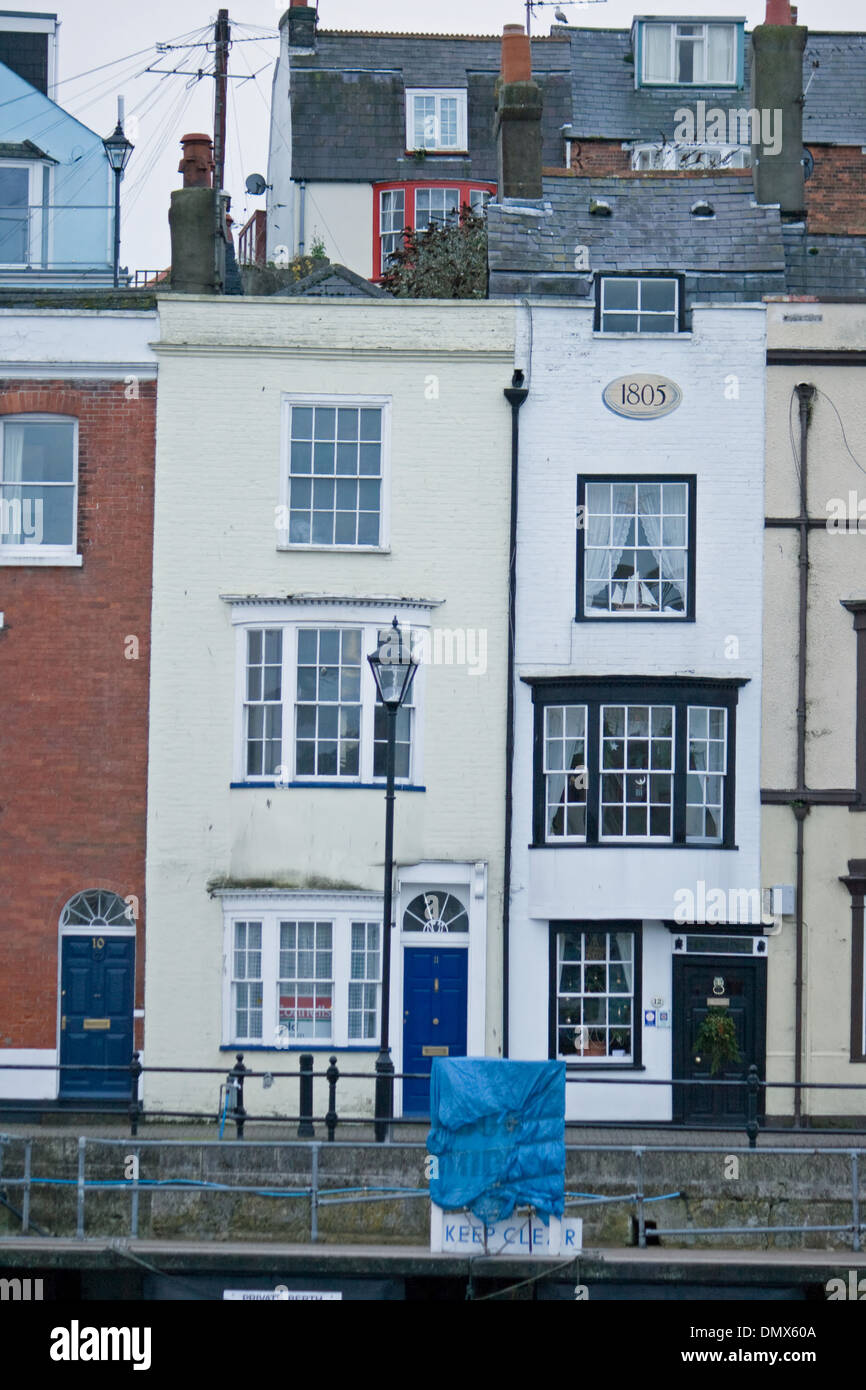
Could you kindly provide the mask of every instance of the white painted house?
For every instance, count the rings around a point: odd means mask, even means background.
[[[751,1060],[763,1067],[766,962],[760,899],[760,717],[765,312],[761,304],[693,305],[687,332],[666,322],[625,331],[588,302],[534,302],[521,348],[530,362],[520,423],[514,793],[509,954],[509,1056],[521,1058],[562,1057],[568,1064],[567,1115],[574,1118],[654,1120],[715,1118],[713,1104],[742,1109],[743,1095],[716,1088],[610,1085],[602,1083],[709,1075],[693,1043],[715,997],[729,1009]],[[603,276],[611,305],[624,280]]]
[[[146,1064],[230,1068],[238,1051],[255,1070],[297,1070],[300,1053],[312,1052],[320,1073],[334,1054],[342,1071],[372,1073],[380,1032],[384,841],[384,724],[367,658],[395,616],[425,656],[397,730],[397,780],[390,1031],[395,1069],[429,1074],[433,1055],[495,1054],[501,1043],[501,932],[510,412],[503,395],[513,367],[513,305],[391,300],[390,298],[224,299],[173,296],[160,299],[161,316],[147,881],[149,924],[146,1000]],[[146,1076],[145,1096],[161,1108],[216,1106],[219,1077]],[[247,1085],[248,1112],[298,1113],[297,1082]],[[341,1082],[337,1109],[372,1113],[373,1080]],[[428,1082],[396,1090],[397,1113],[425,1113]],[[316,1114],[325,1110],[325,1092],[316,1088]]]

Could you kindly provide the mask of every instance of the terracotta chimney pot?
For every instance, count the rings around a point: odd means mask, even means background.
[[[180,142],[183,148],[183,155],[177,170],[183,174],[183,187],[211,187],[214,167],[212,138],[204,133],[193,133],[183,136]]]
[[[792,25],[796,23],[796,16],[792,12],[790,0],[767,0],[765,23],[769,25]]]
[[[530,39],[521,25],[511,24],[503,27],[501,66],[502,81],[507,84],[532,80]]]

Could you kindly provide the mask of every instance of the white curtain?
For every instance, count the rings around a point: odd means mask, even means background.
[[[733,24],[717,25],[710,24],[707,28],[707,83],[727,83],[734,81],[734,45],[735,29]]]
[[[2,498],[7,505],[2,509],[4,530],[3,539],[5,543],[22,543],[25,539],[22,514],[23,502],[23,489],[21,485],[23,477],[23,462],[24,432],[21,426],[7,423],[3,428],[3,458],[2,477],[3,481]]]
[[[634,514],[633,489],[620,493],[613,510],[611,543],[610,547],[596,548],[585,547],[584,554],[585,576],[585,613],[593,610],[592,600],[602,585],[607,585],[619,564]],[[604,606],[609,607],[609,598]]]
[[[643,61],[643,80],[649,82],[669,82],[671,78],[671,25],[644,24],[643,29],[644,56]]]
[[[630,992],[633,987],[633,973],[632,950],[633,936],[629,933],[617,933],[615,937],[619,954],[626,980],[627,987]]]

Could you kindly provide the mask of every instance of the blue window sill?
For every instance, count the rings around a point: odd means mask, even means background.
[[[308,1046],[302,1043],[291,1044],[285,1047],[279,1047],[269,1044],[250,1044],[238,1043],[220,1045],[219,1050],[224,1052],[241,1053],[245,1054],[249,1052],[288,1053],[320,1052],[332,1054],[336,1052],[376,1053],[380,1050],[378,1044],[368,1045],[361,1045],[316,1044]]]
[[[285,790],[291,788],[318,789],[339,789],[343,790],[356,789],[383,791],[386,786],[384,779],[378,782],[365,783],[346,781],[292,781],[287,783],[275,781],[243,781],[230,783],[230,789],[278,789]],[[394,788],[399,791],[426,792],[426,785],[408,785],[397,781]]]

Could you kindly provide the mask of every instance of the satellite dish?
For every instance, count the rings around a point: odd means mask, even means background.
[[[807,181],[813,174],[815,161],[812,152],[806,147],[804,147],[802,161],[804,168],[804,177]]]
[[[253,196],[261,196],[269,187],[264,177],[258,173],[254,173],[247,177],[245,185],[246,192]]]
[[[279,267],[288,265],[291,258],[288,246],[280,245],[274,248],[273,257],[274,263]]]

